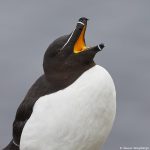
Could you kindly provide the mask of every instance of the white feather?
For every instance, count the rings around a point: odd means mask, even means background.
[[[32,115],[27,122],[23,130],[21,138],[20,146],[20,150],[83,150],[99,150],[105,141],[112,127],[115,116],[116,110],[116,96],[115,87],[112,79],[108,72],[103,68],[97,65],[83,73],[73,84],[68,87],[55,93],[47,95],[42,97],[35,103]]]

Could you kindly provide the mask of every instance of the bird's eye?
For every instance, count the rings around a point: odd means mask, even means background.
[[[57,53],[60,54],[62,51],[62,49],[59,49]]]

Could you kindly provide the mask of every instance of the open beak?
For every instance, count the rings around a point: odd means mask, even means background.
[[[66,48],[67,50],[67,48],[69,49],[65,52],[67,53],[71,53],[72,51],[72,49],[73,47],[73,53],[77,54],[81,52],[88,51],[86,50],[91,51],[100,51],[104,48],[104,44],[102,43],[99,45],[92,47],[87,47],[86,45],[85,38],[85,34],[87,26],[87,23],[88,19],[84,17],[80,18],[75,29],[70,35],[67,41],[61,49],[62,50],[65,46]],[[71,49],[70,47],[71,47],[72,47]]]
[[[87,49],[87,47],[85,42],[85,38],[86,24],[83,28],[81,33],[74,46],[74,53],[78,53]]]
[[[104,44],[102,43],[99,45],[92,47],[87,47],[86,45],[85,38],[85,34],[87,26],[87,23],[88,19],[83,17],[84,18],[80,18],[78,23],[82,24],[83,25],[82,30],[79,36],[78,37],[78,38],[75,43],[74,46],[73,50],[75,54],[76,53],[78,53],[88,50],[98,49],[96,50],[100,51],[104,48]]]

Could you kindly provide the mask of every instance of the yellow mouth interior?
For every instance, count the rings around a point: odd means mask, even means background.
[[[74,53],[78,53],[85,50],[86,49],[87,49],[85,42],[84,35],[85,37],[86,26],[84,26],[82,31],[79,37],[74,46]]]

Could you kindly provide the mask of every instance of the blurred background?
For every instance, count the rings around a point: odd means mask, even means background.
[[[79,0],[74,1],[68,0],[49,0],[41,1],[43,0],[22,1],[18,0],[8,1],[0,1],[0,148],[6,146],[11,139],[12,131],[12,125],[17,108],[23,99],[28,90],[35,80],[43,73],[42,64],[44,52],[50,43],[59,36],[72,32],[78,19],[83,16],[89,18],[88,26],[86,34],[86,41],[87,45],[94,45],[103,42],[105,43],[106,47],[102,52],[98,53],[95,59],[96,63],[106,68],[112,76],[116,85],[117,95],[117,113],[115,122],[111,133],[102,150],[117,150],[122,146],[150,146],[150,87],[150,0],[126,0],[122,1],[118,0],[109,1],[99,0],[85,0],[87,1]]]

